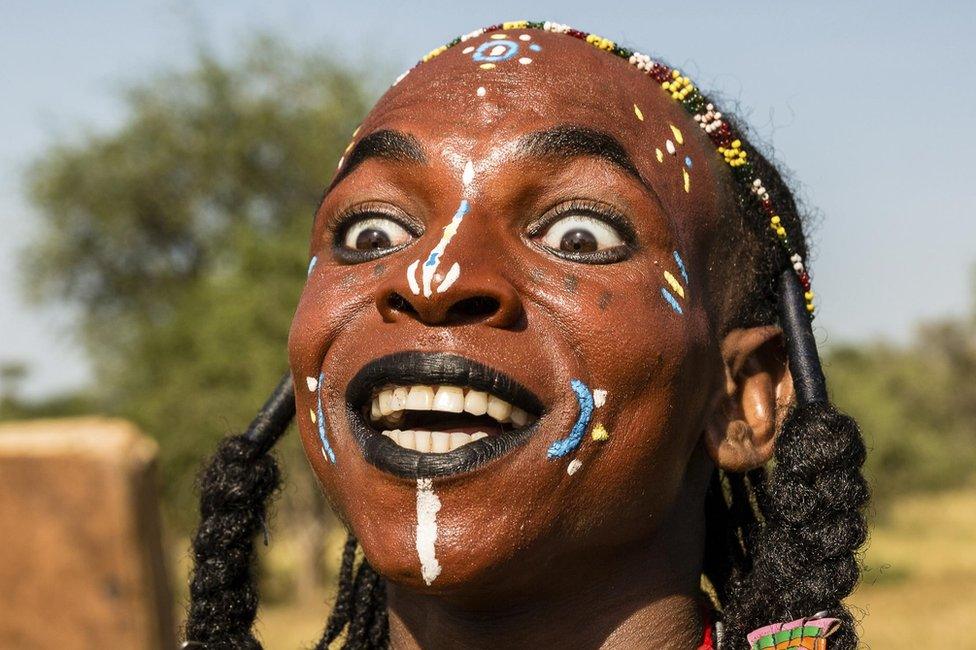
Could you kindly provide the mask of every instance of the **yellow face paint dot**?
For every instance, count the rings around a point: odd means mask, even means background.
[[[684,191],[689,194],[690,190],[690,176],[687,170],[682,169],[684,184]]]
[[[671,130],[675,138],[675,140],[679,145],[683,143],[683,136],[680,130],[674,125],[670,125]]]
[[[685,298],[685,293],[683,288],[679,282],[676,279],[669,271],[664,271],[664,277],[667,282],[671,287],[681,298]]]
[[[593,427],[591,434],[591,436],[594,441],[605,441],[609,439],[609,433],[604,426],[600,422]]]
[[[663,152],[659,149],[661,148],[656,148],[655,150],[655,154],[656,158],[659,163],[663,162]]]
[[[634,104],[633,109],[634,107],[634,112],[637,118],[641,121],[645,120],[644,119],[642,112],[636,104]]]
[[[316,413],[311,409],[309,409],[309,413],[310,417],[312,423],[315,424],[317,421]]]
[[[484,63],[479,66],[482,69],[488,70],[493,69],[496,67],[494,63]]]
[[[507,34],[494,34],[489,37],[492,39],[499,40],[507,38]]]

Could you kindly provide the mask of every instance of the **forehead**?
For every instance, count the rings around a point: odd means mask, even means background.
[[[415,68],[383,97],[372,112],[366,126],[394,123],[422,127],[434,123],[446,132],[461,139],[472,137],[484,142],[486,131],[497,141],[525,132],[563,123],[581,124],[612,133],[630,148],[639,149],[652,122],[679,122],[685,129],[690,121],[681,109],[668,98],[657,83],[626,62],[575,38],[531,29],[492,32],[454,46],[428,62]]]
[[[567,125],[580,126],[605,133],[618,140],[667,212],[692,239],[712,228],[725,202],[719,191],[723,172],[713,147],[684,109],[653,79],[623,59],[576,38],[534,29],[518,29],[490,32],[455,45],[407,73],[379,101],[357,132],[359,139],[379,129],[395,129],[416,137],[435,164],[440,161],[454,167],[471,159],[491,164],[506,160],[515,143],[526,134]]]

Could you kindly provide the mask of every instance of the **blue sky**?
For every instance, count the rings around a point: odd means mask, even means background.
[[[773,149],[800,186],[802,199],[817,213],[812,268],[820,305],[816,334],[822,343],[850,340],[907,340],[918,319],[963,313],[970,308],[972,270],[976,260],[976,129],[971,118],[976,98],[976,3],[962,2],[671,3],[534,2],[529,13],[525,4],[506,1],[467,3],[426,0],[422,3],[253,1],[169,2],[64,2],[7,0],[0,28],[0,270],[0,361],[23,360],[31,365],[28,394],[43,395],[80,386],[91,377],[84,355],[72,341],[70,308],[32,309],[21,299],[14,256],[32,234],[37,218],[22,196],[22,173],[27,163],[50,143],[89,131],[110,129],[125,118],[119,89],[156,71],[187,66],[196,43],[205,43],[222,55],[231,55],[254,32],[270,29],[300,47],[330,48],[341,59],[390,71],[404,70],[429,49],[478,26],[511,19],[557,20],[620,41],[683,68],[703,88],[719,92]]]

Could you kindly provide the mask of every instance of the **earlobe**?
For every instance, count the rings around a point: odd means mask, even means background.
[[[731,472],[744,472],[764,465],[773,455],[778,426],[793,398],[793,387],[780,328],[771,326],[732,330],[722,341],[721,350],[726,377],[723,388],[716,394],[704,437],[708,452],[718,467]]]

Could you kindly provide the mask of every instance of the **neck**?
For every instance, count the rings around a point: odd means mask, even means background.
[[[630,648],[635,647],[698,648],[703,638],[702,597],[700,590],[700,565],[703,519],[678,506],[673,512],[685,515],[668,517],[655,540],[642,540],[628,548],[615,547],[588,552],[584,561],[552,561],[535,564],[546,567],[544,575],[539,572],[502,592],[496,590],[432,595],[388,583],[391,645],[395,649],[432,648],[566,647],[581,648]]]

